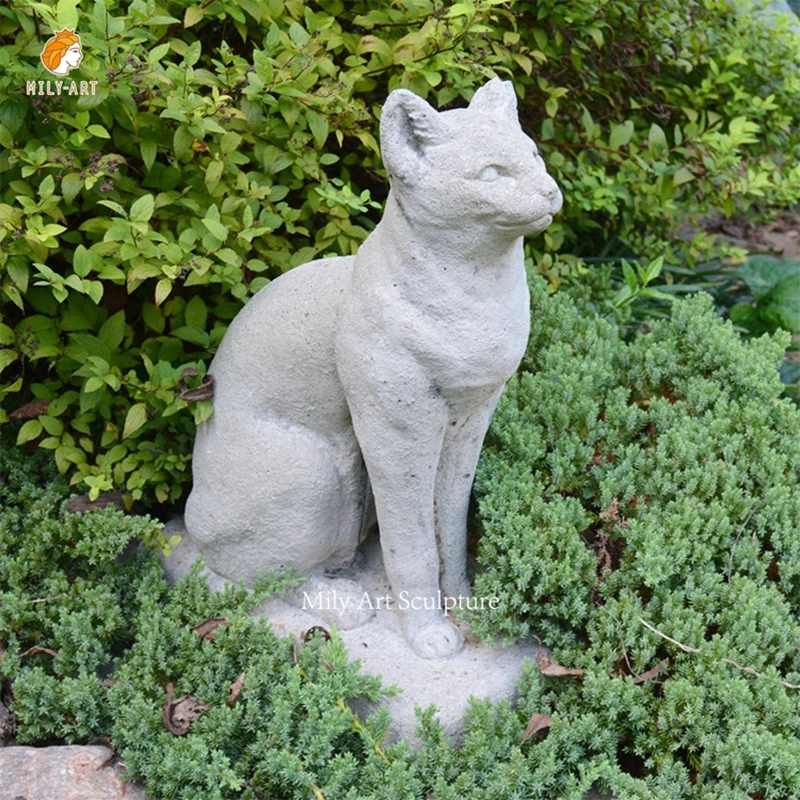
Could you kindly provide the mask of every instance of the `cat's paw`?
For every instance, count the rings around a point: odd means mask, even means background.
[[[443,617],[438,620],[427,625],[411,634],[410,641],[413,650],[419,657],[427,659],[449,658],[455,655],[462,649],[464,641],[463,634],[449,621]]]

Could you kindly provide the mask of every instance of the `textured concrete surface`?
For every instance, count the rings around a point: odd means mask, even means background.
[[[124,768],[118,763],[107,763],[111,755],[110,750],[102,746],[72,746],[37,748],[22,746],[13,746],[0,749],[0,800],[146,800],[142,787],[126,782],[123,778]]]

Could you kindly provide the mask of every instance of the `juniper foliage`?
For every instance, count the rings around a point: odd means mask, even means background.
[[[506,391],[493,421],[476,482],[483,528],[476,594],[503,598],[499,608],[474,621],[484,635],[538,635],[553,648],[556,662],[585,672],[583,679],[534,677],[527,691],[529,709],[554,716],[546,744],[569,748],[566,763],[603,766],[605,784],[638,797],[792,797],[800,795],[800,630],[796,614],[800,600],[800,410],[782,397],[778,369],[788,338],[782,335],[744,341],[716,315],[706,294],[676,303],[671,318],[642,329],[626,342],[619,329],[562,295],[547,298],[538,280],[533,289],[533,335],[522,370]]]

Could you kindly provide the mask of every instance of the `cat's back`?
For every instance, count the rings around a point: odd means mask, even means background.
[[[238,314],[227,331],[210,367],[215,383],[214,401],[215,409],[229,403],[267,409],[295,416],[306,405],[314,405],[314,398],[335,395],[338,388],[333,350],[342,297],[350,284],[353,256],[321,259],[304,264],[284,274],[259,291]]]

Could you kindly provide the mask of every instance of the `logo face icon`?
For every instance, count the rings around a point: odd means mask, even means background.
[[[78,67],[83,57],[80,38],[74,30],[65,29],[56,32],[46,43],[40,57],[43,64],[48,71],[56,75],[63,76],[68,74],[70,70]]]

